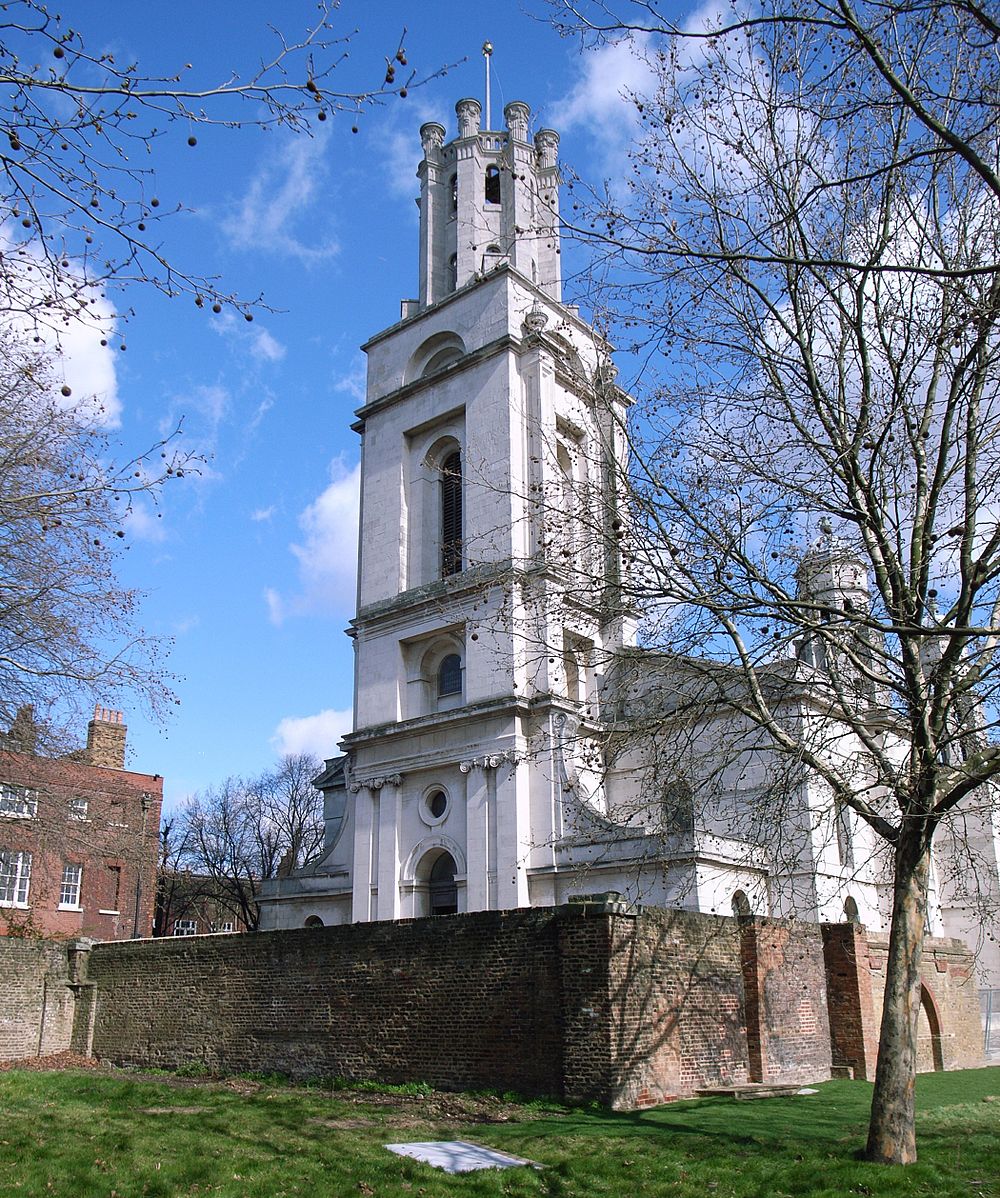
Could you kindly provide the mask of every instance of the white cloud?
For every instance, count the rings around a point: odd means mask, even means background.
[[[621,177],[622,165],[640,123],[635,108],[626,98],[633,93],[644,94],[655,84],[655,76],[647,56],[651,39],[648,35],[636,34],[630,38],[606,44],[581,56],[582,74],[571,91],[550,109],[551,123],[557,129],[569,130],[581,128],[588,132],[597,145],[601,172],[613,178]]]
[[[312,265],[330,258],[340,251],[334,236],[317,228],[316,201],[321,197],[329,170],[326,155],[329,134],[324,131],[311,138],[298,136],[284,140],[279,151],[264,158],[246,193],[223,223],[223,228],[233,245],[241,249],[266,250],[296,259],[306,265]]]
[[[250,323],[228,309],[213,317],[211,328],[219,336],[236,340],[256,361],[275,362],[281,361],[286,355],[287,347],[258,322]]]
[[[68,270],[56,278],[41,269],[37,253],[31,247],[15,247],[7,235],[0,235],[0,249],[7,271],[16,273],[14,288],[29,307],[35,298],[40,302],[35,313],[7,309],[0,318],[23,341],[37,339],[40,348],[52,355],[54,374],[72,389],[74,406],[101,427],[110,429],[120,427],[122,406],[118,391],[115,351],[108,342],[116,324],[116,314],[110,302],[97,288],[81,286],[82,280]],[[47,311],[40,303],[47,288],[64,297],[66,303]],[[80,300],[87,301],[82,310],[77,309]],[[74,313],[63,323],[62,315]]]
[[[130,511],[123,516],[122,523],[127,535],[131,540],[152,543],[159,543],[165,540],[165,527],[159,513],[153,510],[150,505],[139,499],[134,502]]]
[[[258,523],[269,522],[272,518],[276,510],[276,505],[271,505],[265,508],[258,508],[251,512],[250,518],[252,522]]]
[[[344,710],[325,709],[316,714],[302,717],[285,717],[278,724],[270,740],[271,744],[279,755],[309,754],[322,758],[336,755],[338,741],[353,728],[353,711],[349,708]]]
[[[251,342],[251,351],[256,358],[271,362],[279,361],[285,357],[286,351],[285,345],[279,342],[269,331],[256,325]]]
[[[390,192],[399,198],[410,201],[409,211],[415,215],[417,209],[412,200],[419,194],[419,182],[414,171],[400,170],[398,164],[414,162],[422,154],[419,132],[420,127],[427,122],[436,121],[448,129],[455,119],[453,110],[442,109],[428,100],[422,98],[390,110],[386,118],[378,123],[376,142],[384,161],[382,175]]]
[[[290,616],[315,613],[334,615],[352,612],[355,602],[360,486],[360,464],[348,470],[339,457],[331,464],[331,481],[319,496],[300,514],[298,522],[303,535],[301,542],[292,544],[290,548],[298,563],[298,590],[288,598],[271,587],[264,593],[271,621],[278,625]]]
[[[333,385],[333,391],[346,393],[358,402],[363,403],[366,397],[366,362],[364,358],[359,356],[355,360],[350,370],[339,378]]]

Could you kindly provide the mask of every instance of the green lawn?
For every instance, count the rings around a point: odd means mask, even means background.
[[[329,1195],[528,1195],[711,1198],[754,1196],[934,1195],[938,1198],[1000,1198],[1000,1069],[924,1076],[918,1082],[920,1163],[902,1170],[859,1163],[853,1155],[862,1143],[871,1087],[861,1082],[826,1082],[815,1095],[741,1103],[719,1099],[680,1103],[639,1114],[617,1114],[433,1094],[415,1096],[293,1088],[245,1081],[209,1083],[88,1071],[42,1073],[13,1070],[0,1075],[0,1194],[64,1198],[152,1198],[210,1194],[225,1198],[325,1198]],[[539,1162],[546,1167],[450,1176],[386,1152],[385,1142],[439,1138],[474,1140]]]

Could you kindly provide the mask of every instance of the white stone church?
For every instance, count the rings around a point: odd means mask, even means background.
[[[358,603],[350,634],[355,642],[354,728],[317,782],[325,797],[326,851],[322,861],[263,886],[262,928],[355,922],[562,903],[575,894],[615,890],[631,901],[732,915],[734,910],[828,921],[857,920],[877,931],[888,923],[889,879],[870,828],[832,806],[824,786],[803,777],[784,798],[782,827],[767,827],[762,779],[774,773],[774,754],[747,728],[721,718],[688,729],[683,747],[653,763],[640,753],[609,755],[609,727],[626,702],[640,712],[663,704],[674,684],[657,658],[636,646],[636,616],[619,600],[614,488],[629,397],[615,386],[608,345],[561,296],[557,133],[546,128],[530,134],[531,110],[521,102],[506,104],[504,129],[482,128],[480,102],[468,98],[457,105],[458,137],[433,122],[421,127],[419,299],[403,301],[401,319],[368,341],[367,401],[356,414],[362,449]],[[987,984],[1000,985],[1000,955],[960,896],[954,862],[940,861],[928,921],[933,934],[989,941],[981,960]],[[828,537],[810,552],[808,585],[828,592],[864,590],[863,573]],[[997,894],[1000,829],[985,814],[972,824],[981,889]],[[810,702],[801,667],[789,662],[784,679],[790,711]]]

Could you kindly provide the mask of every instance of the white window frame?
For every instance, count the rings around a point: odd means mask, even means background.
[[[174,921],[172,936],[192,936],[198,934],[198,925],[196,920],[182,919],[178,919]]]
[[[36,790],[22,785],[5,782],[0,782],[0,817],[30,819],[37,816],[38,794]]]
[[[27,851],[18,851],[0,850],[0,907],[10,907],[24,909],[28,908],[32,854]]]
[[[82,864],[67,862],[63,867],[58,910],[81,910]]]
[[[72,796],[69,801],[69,818],[74,820],[85,821],[89,819],[89,800],[81,796]]]

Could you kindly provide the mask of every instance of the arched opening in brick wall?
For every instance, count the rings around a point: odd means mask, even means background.
[[[917,1072],[944,1071],[943,1059],[940,1016],[933,996],[925,985],[921,985],[921,997],[917,1033]]]

